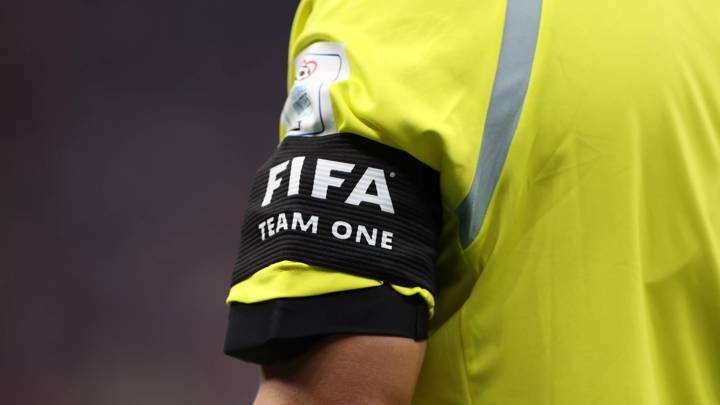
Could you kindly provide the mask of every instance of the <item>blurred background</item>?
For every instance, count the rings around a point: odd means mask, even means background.
[[[258,369],[222,355],[226,313],[224,302],[235,257],[246,196],[254,171],[276,146],[278,117],[285,97],[287,42],[296,2],[252,2],[221,0],[63,1],[16,0],[0,5],[0,100],[0,270],[0,404],[124,404],[246,404],[252,401],[259,379]]]

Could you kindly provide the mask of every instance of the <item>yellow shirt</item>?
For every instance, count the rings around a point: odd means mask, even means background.
[[[346,64],[324,87],[331,105],[319,131],[350,132],[405,151],[440,173],[444,220],[437,268],[438,292],[434,298],[421,288],[404,294],[420,293],[435,307],[428,352],[415,395],[416,404],[579,405],[720,404],[720,3],[715,0],[610,1],[531,0],[483,1],[458,0],[356,1],[301,1],[292,30],[288,87],[291,95],[302,69],[310,69],[297,57],[318,42],[342,48]],[[376,281],[341,274],[341,269],[316,269],[312,285],[301,288],[269,270],[234,286],[227,301],[250,302],[282,296],[300,296],[370,286]],[[284,112],[280,139],[298,130]]]

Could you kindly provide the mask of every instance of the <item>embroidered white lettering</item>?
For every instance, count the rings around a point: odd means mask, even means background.
[[[288,193],[287,196],[296,195],[299,193],[299,189],[301,173],[305,158],[304,156],[300,156],[292,159],[290,174]]]
[[[372,228],[371,234],[364,225],[358,225],[355,241],[359,243],[363,237],[367,244],[371,246],[375,246],[377,237],[377,228]]]
[[[278,233],[280,232],[288,229],[288,225],[286,215],[285,213],[280,213],[277,218],[276,232]]]
[[[269,236],[274,236],[275,232],[274,223],[274,218],[270,217],[272,218],[268,218],[266,222],[267,223],[268,235]]]
[[[384,231],[382,232],[381,241],[381,247],[385,249],[392,250],[392,243],[393,233],[388,231]]]
[[[258,224],[258,229],[260,229],[261,233],[261,240],[265,240],[266,236],[265,235],[265,223],[264,221]]]
[[[394,208],[387,185],[384,171],[379,169],[370,167],[365,172],[352,191],[346,200],[346,203],[359,206],[363,202],[375,204],[379,206],[382,211],[394,214]],[[368,194],[368,188],[374,183],[377,191],[377,195]]]
[[[269,172],[268,182],[265,195],[260,207],[264,207],[271,202],[274,191],[280,187],[282,179],[277,177],[279,173],[280,173],[287,169],[288,161],[286,161],[271,168]]]
[[[345,180],[345,179],[332,176],[332,172],[335,171],[348,173],[352,171],[355,165],[353,164],[346,163],[323,159],[317,159],[312,192],[312,197],[322,199],[327,199],[327,191],[329,186],[336,187],[341,187]]]
[[[335,221],[332,226],[332,235],[338,239],[344,240],[347,239],[351,236],[352,232],[352,228],[350,224],[346,222],[342,221]],[[343,229],[342,233],[340,233],[339,227],[342,227]]]
[[[294,212],[292,222],[291,229],[295,230],[298,226],[302,231],[308,231],[312,225],[311,233],[316,234],[317,232],[319,217],[315,215],[311,216],[307,222],[304,222],[303,219],[302,214],[298,212]]]

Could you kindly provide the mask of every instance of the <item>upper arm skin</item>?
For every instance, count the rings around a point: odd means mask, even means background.
[[[426,346],[424,341],[418,342],[408,338],[384,336],[349,336],[341,335],[329,338],[314,349],[299,357],[289,360],[263,366],[264,378],[255,400],[255,405],[313,404],[346,404],[393,405],[410,403],[423,360]]]

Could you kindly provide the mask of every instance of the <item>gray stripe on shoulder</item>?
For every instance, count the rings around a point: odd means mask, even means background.
[[[480,230],[503,166],[521,114],[530,78],[538,35],[542,5],[542,0],[508,0],[502,41],[497,70],[484,129],[480,153],[472,185],[468,194],[456,210],[460,225],[460,240],[463,248],[467,248],[477,235]]]

